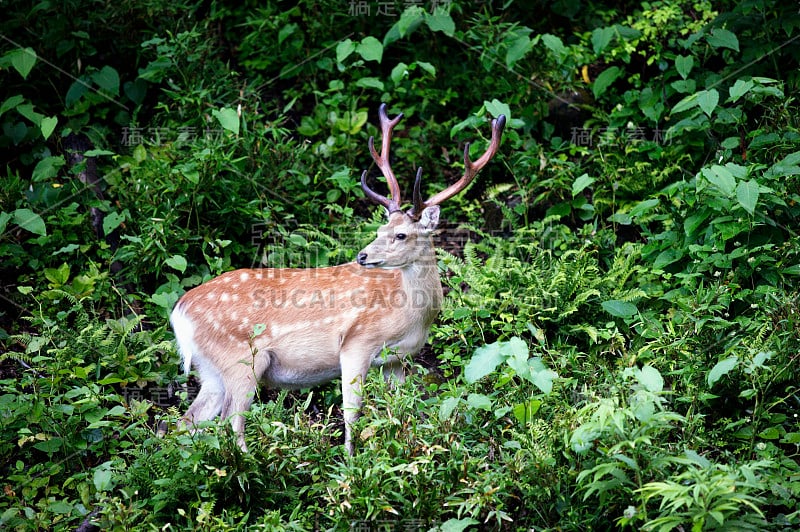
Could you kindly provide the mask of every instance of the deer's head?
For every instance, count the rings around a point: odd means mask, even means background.
[[[379,109],[382,138],[382,145],[380,155],[374,147],[374,137],[369,138],[369,148],[372,156],[387,181],[390,199],[370,189],[366,182],[367,170],[362,173],[361,184],[365,193],[372,201],[385,207],[389,221],[378,229],[377,238],[357,254],[357,262],[364,267],[401,268],[416,264],[426,256],[430,256],[433,248],[431,236],[439,221],[439,204],[458,193],[468,186],[477,174],[492,158],[498,150],[506,119],[503,115],[492,121],[492,135],[490,143],[484,154],[474,162],[469,158],[469,142],[464,148],[464,174],[457,182],[423,202],[420,192],[422,168],[418,169],[414,183],[412,207],[405,211],[401,208],[402,202],[400,187],[390,165],[390,146],[393,129],[402,118],[402,113],[390,120],[386,111],[386,104],[382,104]]]

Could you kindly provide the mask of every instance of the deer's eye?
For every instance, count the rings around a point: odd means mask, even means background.
[[[395,239],[400,240],[405,240],[407,237],[408,236],[404,233],[399,233],[395,235]]]

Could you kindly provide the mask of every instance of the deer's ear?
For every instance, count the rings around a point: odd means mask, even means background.
[[[440,210],[438,205],[434,205],[424,209],[421,214],[419,221],[420,226],[424,235],[433,231],[438,227]]]

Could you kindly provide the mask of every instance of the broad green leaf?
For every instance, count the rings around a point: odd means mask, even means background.
[[[23,208],[14,210],[14,222],[20,227],[32,233],[42,236],[46,236],[46,228],[45,223],[41,217],[29,209]]]
[[[584,173],[575,180],[572,185],[572,194],[573,198],[579,194],[597,180],[591,177]]]
[[[212,110],[212,114],[218,121],[223,128],[231,132],[235,135],[238,135],[240,126],[240,121],[236,109],[225,107],[218,110],[216,109]]]
[[[611,84],[618,79],[623,72],[618,66],[613,66],[606,69],[598,75],[593,83],[592,88],[593,93],[596,98],[603,94]]]
[[[734,102],[738,101],[741,97],[748,93],[753,87],[754,85],[753,81],[749,80],[745,81],[745,80],[738,79],[729,89],[729,101]]]
[[[782,273],[786,275],[800,275],[800,264],[796,264],[785,268],[781,270],[781,274]],[[2,225],[0,225],[0,232],[2,232]]]
[[[494,343],[482,346],[476,349],[470,361],[464,369],[464,379],[470,384],[476,382],[496,369],[507,357],[503,352],[499,343]]]
[[[39,126],[42,134],[45,140],[47,140],[53,132],[56,126],[58,121],[57,117],[46,117],[42,118]]]
[[[677,113],[696,107],[698,104],[698,93],[694,93],[685,97],[676,104],[672,109],[671,113]]]
[[[178,255],[174,255],[165,260],[165,264],[170,267],[184,274],[187,266],[187,260],[182,256]]]
[[[526,402],[515,404],[512,409],[513,415],[520,424],[525,424],[531,421],[542,405],[542,401],[537,399],[531,399]]]
[[[68,281],[70,276],[70,268],[67,263],[63,263],[57,268],[44,268],[44,277],[53,285],[57,287],[65,285]]]
[[[25,80],[27,77],[36,62],[37,58],[36,52],[32,48],[28,47],[29,48],[19,48],[8,53],[10,57],[12,65]]]
[[[664,380],[659,371],[655,368],[648,365],[644,365],[638,375],[638,380],[648,391],[656,393],[663,391],[664,385]]]
[[[541,359],[535,358],[537,359],[531,359],[532,366],[530,372],[530,376],[529,380],[542,392],[549,395],[552,391],[553,385],[553,380],[558,377],[556,372],[545,367],[537,368],[535,362],[537,361],[541,362]]]
[[[103,221],[103,229],[104,235],[109,235],[118,227],[124,222],[125,218],[124,214],[120,214],[115,211],[111,211],[104,216]]]
[[[439,412],[438,416],[440,421],[445,421],[450,419],[455,409],[460,402],[460,397],[450,397],[443,400],[440,405]]]
[[[739,51],[739,41],[735,34],[728,30],[719,28],[711,29],[710,35],[707,35],[706,40],[712,47],[717,48],[724,47],[737,51]]]
[[[59,155],[60,156],[53,156],[47,157],[38,162],[32,173],[32,179],[34,182],[38,182],[53,178],[57,175],[60,168],[66,164],[63,156]]]
[[[356,49],[356,44],[349,38],[339,42],[336,48],[336,57],[337,63],[343,63]]]
[[[20,95],[15,95],[6,99],[0,106],[0,115],[1,115],[11,109],[16,107],[24,102],[24,97]]]
[[[301,235],[297,233],[293,233],[289,235],[289,240],[292,245],[300,247],[308,247],[308,241]]]
[[[295,23],[291,23],[284,25],[281,29],[278,34],[278,44],[281,44],[287,38],[297,31],[299,26]]]
[[[379,40],[371,36],[366,36],[356,47],[356,51],[365,61],[375,61],[379,63],[381,62],[383,51],[383,45]]]
[[[693,56],[679,56],[681,55],[675,57],[675,66],[677,71],[681,77],[686,80],[693,67],[694,61]]]
[[[99,492],[107,491],[112,485],[112,470],[108,467],[103,467],[104,464],[98,468],[94,470],[93,477],[93,482],[95,489]]]
[[[732,173],[728,168],[718,165],[712,165],[711,167],[702,169],[701,172],[704,177],[712,184],[716,186],[725,196],[730,197],[733,195],[736,188],[736,181]]]
[[[707,376],[707,384],[711,387],[725,375],[735,368],[738,363],[738,356],[733,355],[718,362],[709,372]]]
[[[13,214],[5,212],[0,212],[0,235],[4,234],[8,223],[11,219]]]
[[[425,21],[431,31],[440,31],[449,36],[453,36],[455,29],[455,24],[447,9],[441,6],[437,6],[434,13],[426,16]]]
[[[653,269],[662,269],[667,266],[674,263],[683,258],[683,252],[677,249],[667,249],[659,253],[653,263]]]
[[[377,78],[373,77],[362,77],[357,80],[355,84],[356,86],[364,88],[373,88],[383,92],[384,89],[384,85],[382,81]]]
[[[550,34],[544,34],[540,37],[542,41],[549,50],[553,52],[557,59],[559,63],[561,63],[567,52],[562,40],[558,37],[554,35]]]
[[[719,93],[715,88],[698,92],[698,99],[697,101],[699,106],[709,118],[718,104],[719,98]]]
[[[507,67],[511,68],[533,48],[533,44],[530,38],[526,35],[519,36],[510,43],[506,52],[505,62]]]
[[[597,28],[592,31],[591,40],[594,53],[597,54],[601,53],[608,45],[615,36],[615,32],[614,27],[606,27],[604,28]]]
[[[778,428],[773,426],[774,427],[769,427],[758,434],[759,437],[763,439],[774,440],[780,438],[780,432]]]
[[[739,203],[749,214],[753,215],[757,204],[759,196],[759,186],[757,182],[752,179],[748,181],[743,181],[738,184],[736,188],[736,195]]]
[[[470,408],[478,410],[484,410],[488,411],[492,410],[492,400],[487,396],[483,394],[473,393],[468,394],[467,401],[466,401]]]
[[[439,525],[438,530],[441,532],[462,532],[471,526],[480,524],[480,522],[473,518],[464,518],[460,519],[452,518]]]
[[[119,75],[115,69],[109,66],[104,66],[100,71],[96,72],[91,75],[92,80],[102,89],[114,95],[119,95],[120,81]]]
[[[399,20],[390,29],[384,36],[383,45],[385,47],[394,42],[414,32],[422,23],[425,19],[427,13],[420,5],[409,5],[400,16]]]
[[[601,303],[602,308],[612,316],[624,318],[632,316],[639,312],[635,304],[620,300],[609,300]]]
[[[62,446],[64,440],[60,437],[53,437],[43,441],[36,443],[33,447],[40,451],[45,452],[49,454],[58,451]]]
[[[483,103],[484,107],[488,113],[494,117],[497,117],[504,114],[509,122],[511,119],[511,112],[510,108],[508,104],[502,102],[495,98],[490,101],[484,101]]]
[[[87,85],[84,81],[80,80],[75,80],[71,85],[66,94],[65,99],[65,106],[68,108],[73,106],[89,89]]]

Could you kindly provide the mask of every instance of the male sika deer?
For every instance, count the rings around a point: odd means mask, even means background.
[[[439,204],[465,188],[496,153],[505,123],[503,114],[492,122],[492,139],[485,153],[472,163],[466,146],[464,153],[464,175],[456,183],[423,202],[420,195],[421,168],[416,174],[412,207],[403,213],[400,188],[389,163],[392,131],[403,115],[388,119],[385,103],[379,110],[383,147],[378,155],[371,137],[367,145],[388,184],[391,200],[369,189],[365,170],[360,181],[367,196],[387,209],[388,223],[378,229],[377,238],[358,254],[356,262],[318,269],[242,269],[228,272],[184,294],[171,313],[171,322],[187,375],[193,363],[203,386],[182,420],[189,425],[212,419],[219,414],[230,419],[240,447],[245,450],[243,412],[250,407],[259,380],[269,386],[292,389],[307,388],[341,377],[345,426],[345,449],[353,453],[352,428],[362,403],[361,385],[370,366],[384,366],[386,379],[391,375],[403,380],[402,359],[417,354],[425,342],[430,327],[440,308],[443,295],[431,236],[439,220]]]

